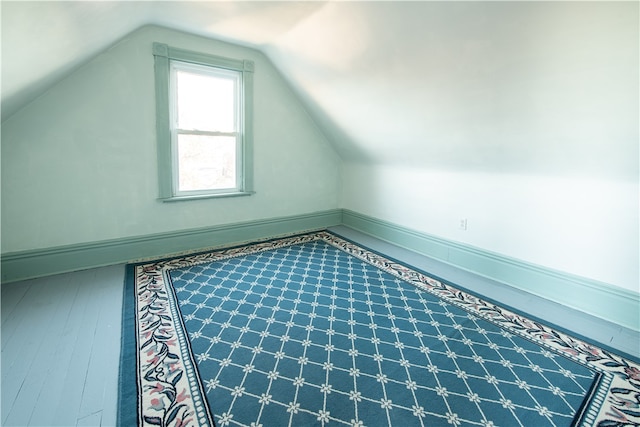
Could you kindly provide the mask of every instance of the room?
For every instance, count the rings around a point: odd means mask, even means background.
[[[2,29],[1,224],[2,323],[2,425],[112,425],[116,423],[125,264],[327,229],[337,235],[588,341],[638,359],[640,355],[639,17],[638,2],[518,2],[234,1],[1,2]],[[165,171],[158,132],[155,44],[244,61],[252,79],[252,146],[243,168],[249,190],[243,196],[171,200],[162,196]]]

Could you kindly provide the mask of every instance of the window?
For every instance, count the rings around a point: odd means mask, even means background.
[[[161,199],[169,201],[197,198],[247,195],[252,194],[252,134],[251,130],[252,108],[252,84],[253,62],[212,56],[170,47],[164,44],[154,43],[153,48],[155,63],[159,178]]]

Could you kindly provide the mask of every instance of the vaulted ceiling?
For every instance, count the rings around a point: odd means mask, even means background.
[[[2,1],[2,119],[6,120],[69,73],[129,33],[149,23],[253,47],[267,55],[302,99],[303,103],[345,160],[423,167],[527,173],[585,174],[637,180],[638,2],[383,2],[155,1],[122,1],[22,2]],[[617,144],[617,150],[607,150],[607,144]]]

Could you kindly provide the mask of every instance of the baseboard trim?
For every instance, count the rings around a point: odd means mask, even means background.
[[[193,229],[142,236],[122,238],[82,244],[76,244],[43,249],[6,253],[1,255],[1,271],[2,283],[6,283],[56,274],[115,264],[125,263],[176,255],[247,242],[325,228],[342,224],[342,209],[334,209],[312,213],[250,221]]]
[[[508,285],[537,296],[548,299],[636,331],[640,331],[640,294],[605,283],[555,270],[430,235],[402,226],[345,209],[335,209],[313,213],[266,219],[142,236],[1,254],[1,271],[2,283],[6,283],[95,267],[153,259],[287,235],[339,225],[344,225],[388,242],[449,264],[453,266]]]
[[[566,273],[512,258],[499,254],[433,236],[386,221],[344,209],[342,217],[343,225],[396,245],[449,264],[453,266],[508,285],[537,296],[557,302],[564,305],[636,331],[640,331],[640,294],[602,282]]]

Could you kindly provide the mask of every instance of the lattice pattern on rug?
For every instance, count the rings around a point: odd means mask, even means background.
[[[638,422],[638,366],[632,362],[566,336],[327,233],[321,232],[135,267],[139,380],[138,424],[155,425],[211,425],[282,426],[333,425],[366,426],[457,425],[501,426],[626,425]]]

